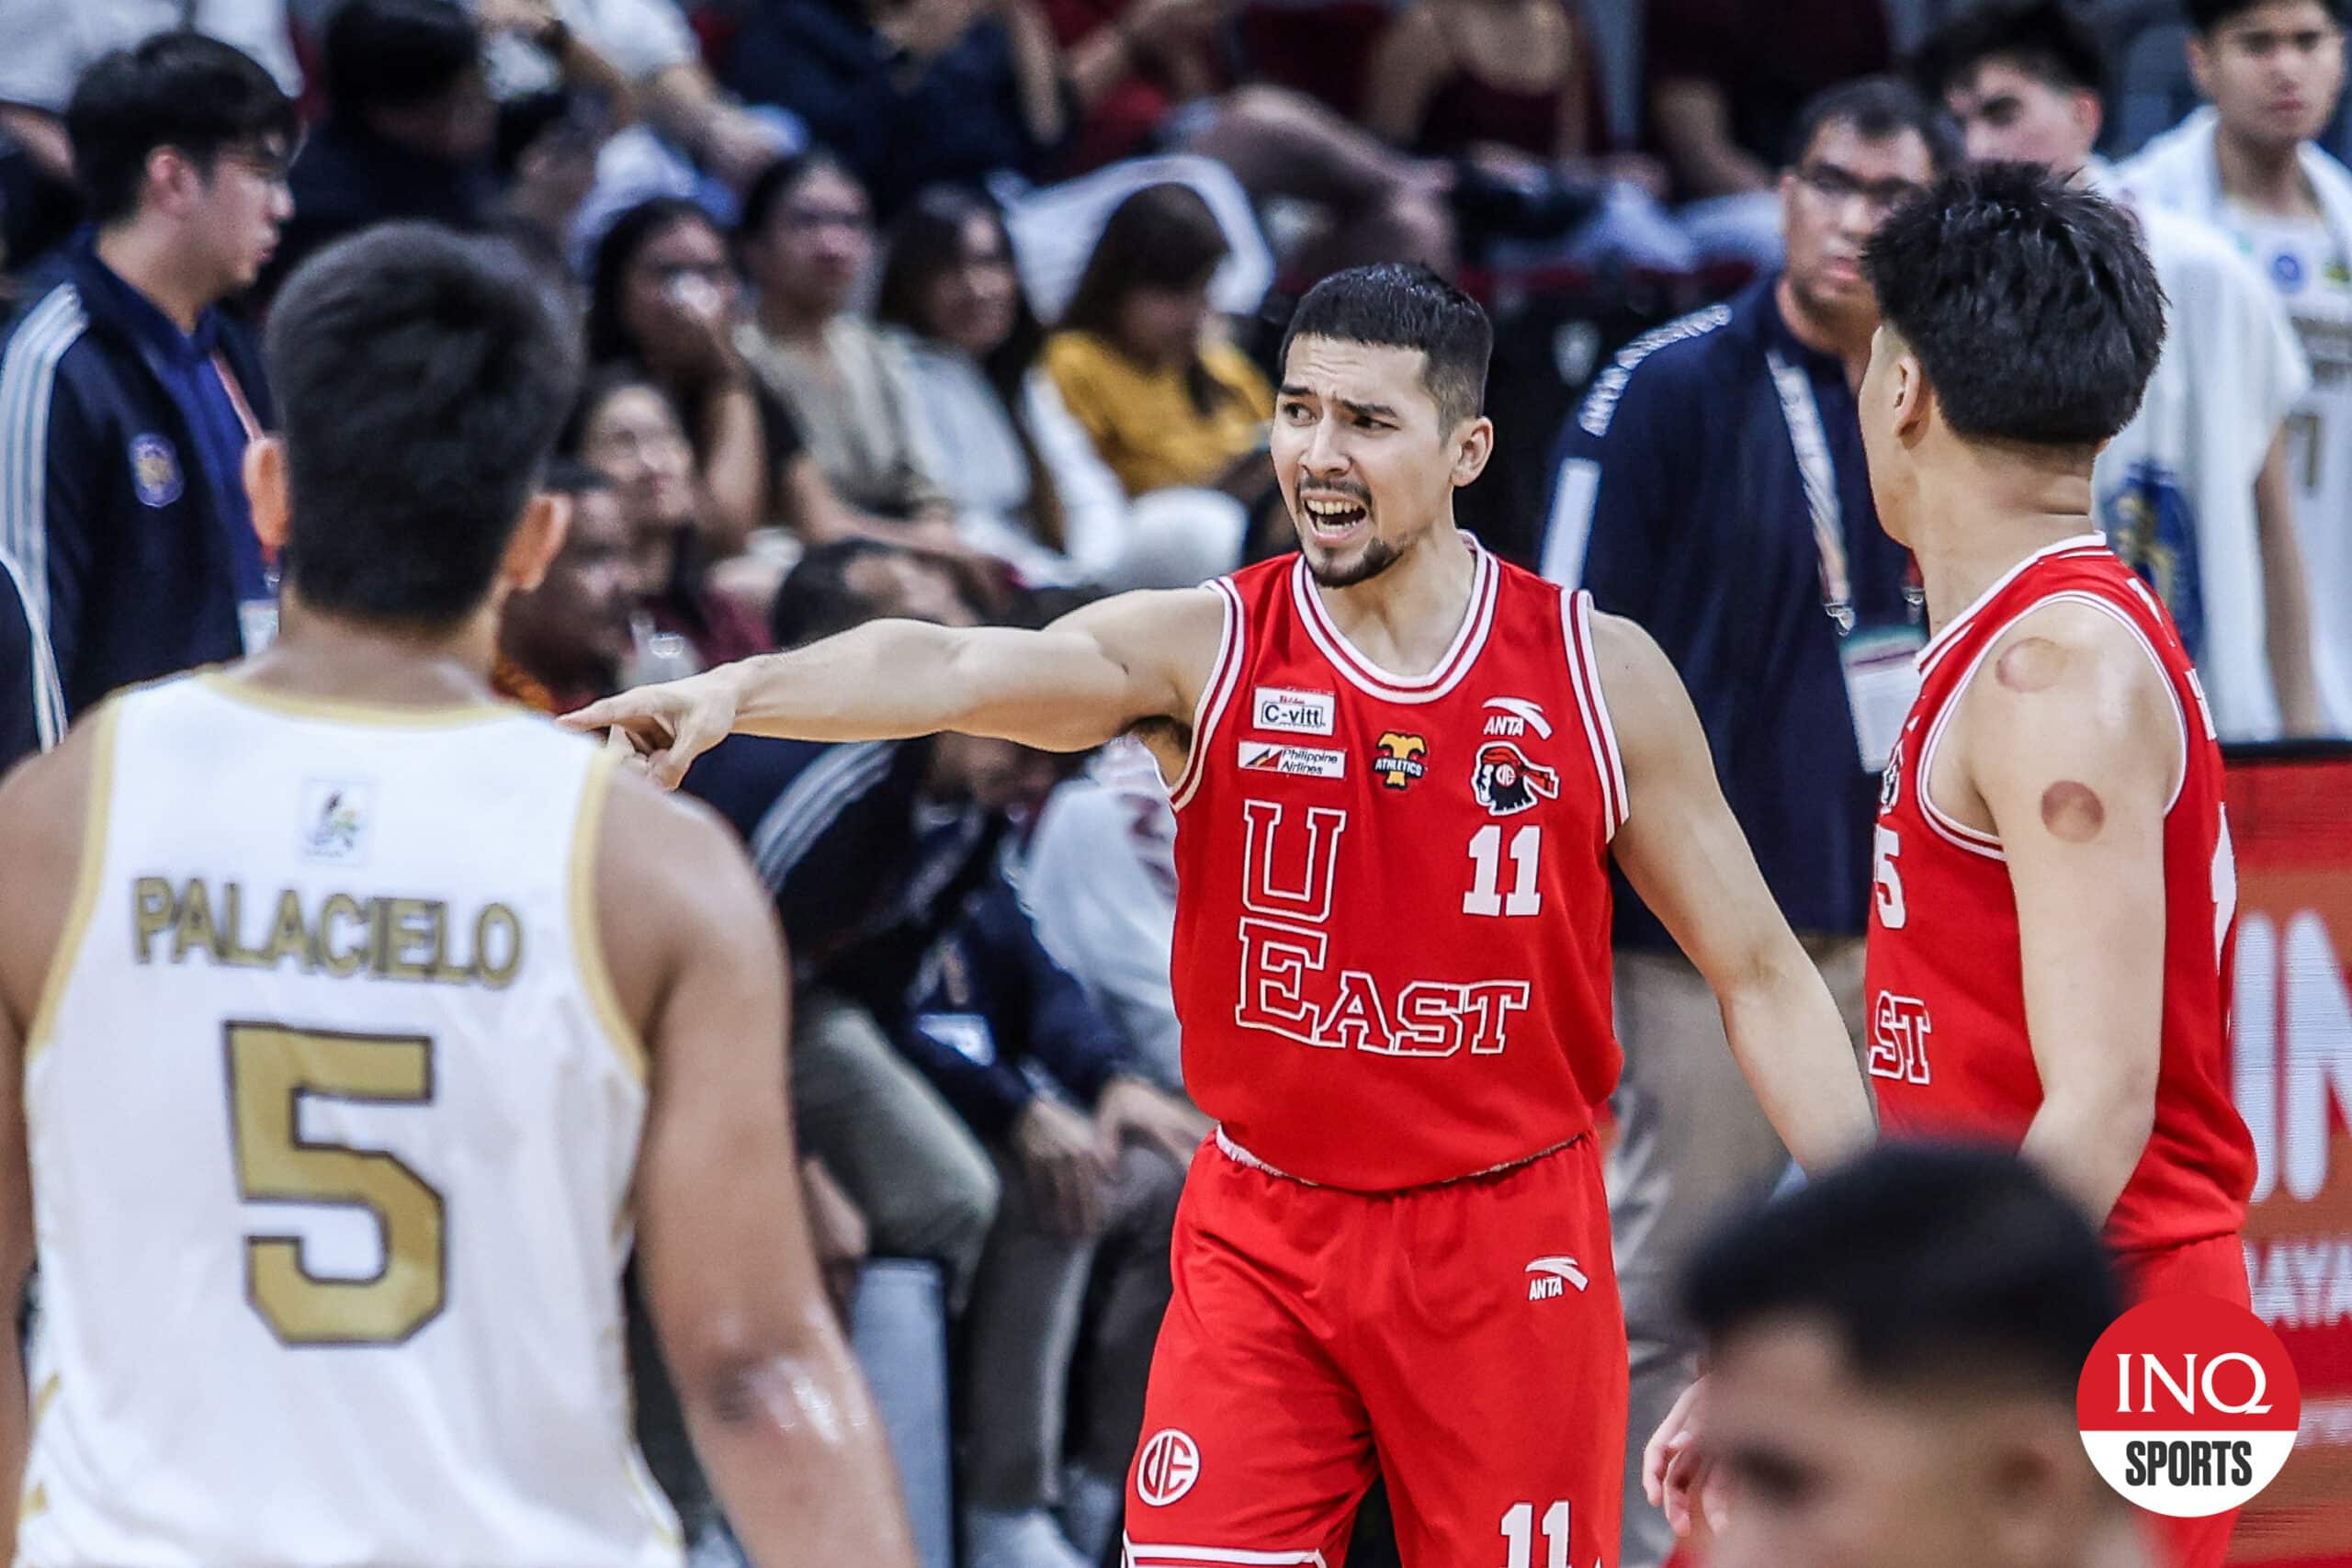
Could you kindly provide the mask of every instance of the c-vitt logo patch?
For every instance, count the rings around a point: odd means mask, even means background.
[[[2182,1294],[2154,1298],[2122,1314],[2097,1342],[2078,1382],[2077,1416],[2086,1452],[2103,1477],[2128,1500],[2152,1512],[2177,1517],[2203,1517],[2242,1506],[2275,1479],[2292,1450],[2300,1416],[2300,1386],[2295,1371],[2279,1338],[2248,1309],[2215,1297]]]

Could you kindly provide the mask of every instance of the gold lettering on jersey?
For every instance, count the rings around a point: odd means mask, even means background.
[[[522,922],[513,908],[495,901],[468,914],[440,900],[331,893],[311,910],[300,889],[282,889],[267,900],[255,897],[249,928],[244,887],[232,880],[217,886],[198,876],[180,885],[149,875],[132,883],[134,957],[141,964],[156,962],[158,939],[169,934],[168,962],[180,964],[198,953],[225,966],[275,970],[288,967],[337,979],[356,976],[502,989],[512,983],[520,970],[526,946]]]

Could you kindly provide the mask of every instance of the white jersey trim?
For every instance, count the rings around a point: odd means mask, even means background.
[[[1329,617],[1302,554],[1292,570],[1293,598],[1309,637],[1337,671],[1360,690],[1381,700],[1402,705],[1419,705],[1434,701],[1449,694],[1469,671],[1486,643],[1493,621],[1500,574],[1490,553],[1464,536],[1476,561],[1473,587],[1464,619],[1447,650],[1430,671],[1419,676],[1404,676],[1385,669],[1363,655]]]
[[[640,1087],[649,1083],[648,1055],[643,1041],[621,1006],[609,972],[600,928],[600,907],[596,895],[596,876],[602,840],[602,823],[615,769],[615,753],[600,748],[589,769],[575,816],[569,876],[570,921],[575,951],[574,963],[594,1011],[616,1055],[627,1072]]]
[[[74,895],[24,1041],[22,1066],[27,1068],[50,1043],[65,991],[79,966],[80,956],[100,893],[110,834],[117,736],[125,698],[119,697],[99,706],[94,718],[93,752],[80,855]]]
[[[2037,612],[2055,603],[2080,604],[2106,613],[2129,631],[2154,666],[2173,706],[2178,746],[2176,782],[2163,812],[2168,818],[2185,790],[2188,763],[2188,732],[2187,717],[2168,669],[2146,633],[2121,606],[2102,596],[2081,590],[2064,590],[2033,601],[1997,626],[1965,669],[1931,727],[1919,761],[1917,788],[1923,813],[1931,829],[1960,849],[1997,861],[2007,861],[1997,835],[1972,828],[1943,812],[1934,801],[1931,786],[1933,759],[1943,735],[1982,665],[2007,635]]]
[[[1929,639],[1916,658],[1923,674],[1931,671],[1949,650],[1961,631],[1968,626],[1980,612],[2031,566],[2058,556],[2084,552],[2112,553],[2103,536],[2096,533],[2068,537],[2046,547],[2020,560],[1988,586],[1965,608]]]
[[[1622,761],[1590,637],[1591,596],[1588,591],[1575,590],[1561,594],[1562,620],[1569,671],[1601,792],[1607,839],[1611,839],[1630,816],[1630,803]]]
[[[1238,592],[1228,578],[1218,577],[1204,585],[1216,591],[1222,599],[1224,614],[1219,647],[1210,677],[1196,702],[1185,768],[1170,794],[1170,807],[1181,811],[1196,792],[1204,774],[1211,739],[1237,685],[1244,661],[1245,615]]]
[[[1130,1568],[1202,1568],[1205,1565],[1238,1568],[1328,1568],[1326,1557],[1318,1551],[1276,1551],[1160,1544],[1137,1543],[1123,1536],[1124,1562]]]

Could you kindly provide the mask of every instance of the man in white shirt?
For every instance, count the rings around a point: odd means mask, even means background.
[[[2346,0],[2188,0],[2190,71],[2210,103],[2119,169],[2122,183],[2143,201],[2181,211],[2218,226],[2267,279],[2286,305],[2311,363],[2312,383],[2288,420],[2288,466],[2312,587],[2317,680],[2331,731],[2352,735],[2352,173],[2311,141],[2334,115],[2345,85]]]
[[[2160,592],[2199,663],[2222,735],[2243,740],[2318,733],[2324,727],[2313,677],[2307,574],[2293,517],[2284,423],[2311,382],[2292,326],[2276,295],[2217,230],[2157,207],[2138,210],[2151,256],[2171,303],[2164,355],[2137,417],[2101,454],[2094,478],[2098,521],[2117,551]],[[2101,126],[2104,65],[2096,39],[2055,0],[2015,0],[1973,12],[1941,31],[1923,51],[1924,74],[1963,128],[1972,158],[2026,160],[2115,195],[2113,173],[2091,153]]]

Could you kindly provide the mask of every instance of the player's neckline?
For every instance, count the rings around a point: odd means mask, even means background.
[[[1476,560],[1474,580],[1462,621],[1445,651],[1428,672],[1409,676],[1386,669],[1363,653],[1341,631],[1322,602],[1302,554],[1291,572],[1294,597],[1310,637],[1340,673],[1366,693],[1390,701],[1428,702],[1449,692],[1475,662],[1487,639],[1494,614],[1499,574],[1491,554],[1464,536]]]
[[[1923,672],[1932,668],[1970,624],[1992,602],[2034,565],[2059,555],[2095,548],[2104,551],[2109,548],[2105,536],[2093,532],[2067,537],[2041,547],[2010,567],[1929,639],[1917,656],[1917,666]]]

